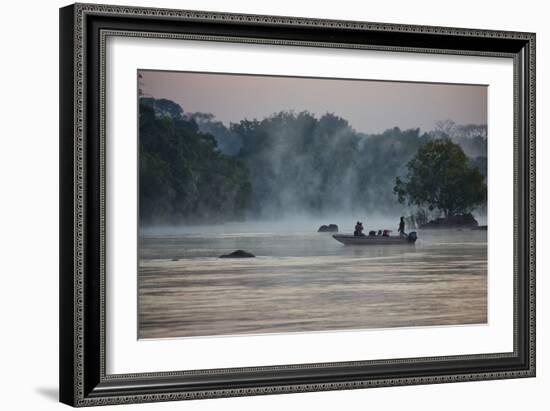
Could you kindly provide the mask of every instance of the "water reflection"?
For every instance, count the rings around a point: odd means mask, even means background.
[[[486,323],[487,317],[487,236],[485,231],[451,230],[420,232],[416,245],[372,246],[345,246],[331,238],[331,234],[302,231],[288,232],[269,230],[245,231],[238,227],[220,232],[209,229],[187,233],[142,233],[139,249],[139,333],[141,338],[151,338],[348,329]],[[246,259],[219,259],[218,255],[241,249],[252,252],[258,258]]]

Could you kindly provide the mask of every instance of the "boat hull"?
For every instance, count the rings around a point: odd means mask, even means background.
[[[401,236],[365,236],[343,235],[333,235],[332,237],[336,240],[346,245],[410,245],[414,245],[416,238],[405,237]]]

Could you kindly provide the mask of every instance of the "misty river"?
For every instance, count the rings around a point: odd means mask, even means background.
[[[218,226],[194,226],[168,229],[152,228],[141,230],[139,248],[138,290],[139,338],[153,338],[278,333],[351,329],[469,324],[487,323],[487,231],[459,229],[419,230],[416,245],[346,246],[333,239],[331,233],[317,233],[320,224],[338,223],[341,233],[352,233],[355,220],[338,220],[223,224]],[[252,252],[257,258],[239,259],[221,259],[217,257],[238,249]],[[365,222],[365,230],[389,228],[397,231],[397,222]]]

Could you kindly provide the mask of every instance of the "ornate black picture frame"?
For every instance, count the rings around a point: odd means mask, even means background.
[[[75,406],[84,406],[344,389],[527,377],[535,377],[535,34],[531,33],[296,18],[82,4],[75,4],[60,10],[60,293],[60,401]],[[105,266],[105,41],[108,36],[127,36],[321,47],[513,58],[514,75],[514,352],[457,356],[364,361],[360,358],[352,362],[285,365],[207,370],[176,370],[169,372],[110,375],[105,372],[106,343]]]

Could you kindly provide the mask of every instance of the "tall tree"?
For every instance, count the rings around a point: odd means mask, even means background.
[[[429,141],[419,149],[416,155],[407,165],[408,171],[404,180],[397,176],[394,191],[400,203],[422,207],[426,207],[430,210],[439,209],[447,219],[456,215],[469,212],[485,201],[487,188],[483,176],[477,167],[470,166],[467,157],[461,147],[447,138],[442,138]]]

